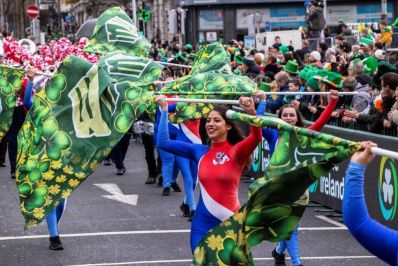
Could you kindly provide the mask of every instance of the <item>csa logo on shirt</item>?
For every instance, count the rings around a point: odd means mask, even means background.
[[[215,154],[217,155],[216,156],[213,160],[213,165],[223,165],[224,163],[229,161],[230,160],[228,156],[224,153],[226,152],[219,152]]]
[[[380,165],[380,171],[378,183],[378,196],[381,210],[383,217],[386,221],[392,221],[395,217],[398,201],[398,184],[397,173],[396,168],[392,159],[383,156]]]

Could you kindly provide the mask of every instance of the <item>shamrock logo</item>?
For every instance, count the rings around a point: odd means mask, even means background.
[[[54,160],[59,160],[62,155],[62,151],[68,149],[72,143],[72,142],[68,135],[64,132],[58,130],[58,122],[54,117],[50,117],[43,122],[42,127],[38,128],[34,140],[34,146],[31,151],[32,154],[35,155],[39,154],[44,148],[46,152],[49,159]]]
[[[383,181],[383,198],[385,203],[387,203],[387,201],[390,205],[392,203],[393,193],[393,186],[391,183],[391,169],[386,168],[384,173],[385,181]]]

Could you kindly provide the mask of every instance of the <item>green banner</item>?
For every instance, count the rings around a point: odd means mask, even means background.
[[[19,148],[18,146],[17,185],[20,196],[21,210],[26,222],[26,228],[30,228],[41,222],[45,216],[83,182],[96,168],[118,142],[138,116],[150,106],[155,107],[150,93],[137,82],[126,81],[114,82],[115,78],[112,71],[118,67],[110,65],[117,62],[110,60],[109,67],[99,67],[79,58],[71,56],[64,60],[57,73],[35,97],[33,105],[18,136]],[[161,71],[153,71],[154,68],[141,68],[142,73],[136,74],[143,80],[156,80]]]
[[[229,56],[223,47],[220,43],[214,43],[201,48],[189,74],[166,85],[161,91],[162,94],[169,94],[184,95],[184,98],[203,99],[221,99],[219,98],[232,100],[236,99],[241,95],[253,95],[256,90],[256,84],[250,78],[243,76],[239,76],[232,73],[229,63]],[[170,114],[169,119],[174,123],[179,123],[190,120],[194,120],[206,117],[213,107],[213,104],[177,102],[175,113]]]
[[[301,218],[308,200],[306,189],[323,175],[327,174],[332,167],[360,148],[359,143],[348,141],[329,135],[291,126],[279,119],[250,116],[233,112],[231,118],[258,126],[278,129],[280,133],[280,139],[264,177],[259,179],[251,185],[249,198],[246,204],[234,215],[210,231],[202,240],[195,250],[194,255],[193,265],[254,265],[250,248],[265,240],[274,242],[289,239]]]
[[[25,71],[17,69],[2,65],[0,65],[0,141],[5,136],[8,131],[12,121],[13,113],[16,104],[16,100],[18,93],[22,86],[22,80],[25,74]]]
[[[85,46],[84,51],[86,52],[104,55],[108,53],[117,51],[123,53],[143,57],[148,57],[151,45],[145,38],[139,35],[136,27],[128,15],[119,7],[114,7],[107,10],[99,17],[93,33],[87,45]]]

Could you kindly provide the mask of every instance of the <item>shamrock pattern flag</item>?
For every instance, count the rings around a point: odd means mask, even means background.
[[[145,38],[139,35],[136,27],[128,15],[119,7],[114,7],[105,11],[98,19],[93,34],[84,49],[85,52],[93,53],[101,55],[105,55],[108,53],[117,51],[126,54],[142,57],[148,57],[151,45]]]
[[[26,228],[30,228],[41,222],[45,216],[83,182],[96,168],[126,132],[137,117],[147,108],[148,96],[140,87],[129,81],[113,82],[111,71],[115,67],[103,68],[76,57],[71,56],[66,59],[59,68],[57,73],[35,97],[33,105],[18,136],[19,148],[18,152],[17,185],[20,196],[21,209],[26,221]],[[158,79],[158,71],[150,71],[155,68],[143,68],[139,77],[150,80]]]
[[[202,99],[228,99],[233,100],[242,95],[253,95],[256,90],[256,84],[250,78],[233,74],[230,67],[229,62],[230,57],[223,47],[220,43],[214,43],[201,48],[189,74],[166,85],[160,92],[162,94],[171,94],[180,95],[185,98]],[[175,123],[179,123],[190,120],[194,120],[206,117],[213,107],[213,104],[195,103],[189,103],[179,102],[176,107],[176,111],[169,115],[169,120]]]
[[[250,248],[265,240],[274,242],[289,239],[301,218],[306,206],[306,200],[302,198],[308,187],[322,176],[327,174],[334,164],[338,163],[360,148],[360,144],[329,135],[289,125],[281,120],[274,118],[256,117],[229,111],[230,117],[253,125],[278,129],[280,133],[280,139],[264,177],[259,179],[251,185],[249,198],[246,204],[234,215],[210,231],[202,240],[195,250],[194,255],[193,265],[254,265]]]
[[[9,67],[8,66],[0,65],[0,141],[5,135],[8,131],[12,120],[14,108],[16,104],[16,99],[19,92],[22,86],[22,80],[25,74],[25,71]]]

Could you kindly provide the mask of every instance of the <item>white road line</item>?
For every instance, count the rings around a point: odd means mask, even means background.
[[[106,266],[127,265],[148,264],[170,263],[183,263],[190,262],[193,260],[191,259],[183,259],[179,260],[167,260],[145,261],[133,261],[129,262],[107,263],[89,264],[85,264],[67,265],[70,266]],[[374,256],[326,256],[322,257],[301,257],[302,260],[333,260],[364,259],[372,259],[377,258]],[[272,261],[275,259],[273,258],[254,258],[255,261]],[[287,258],[285,259],[289,259],[291,258]]]
[[[151,234],[160,234],[183,233],[188,233],[191,231],[188,229],[183,229],[181,230],[158,230],[136,231],[126,231],[104,232],[84,233],[62,234],[59,236],[64,237],[79,237],[98,236],[121,235],[128,235]],[[298,231],[331,231],[348,230],[344,227],[301,227]],[[14,240],[31,239],[48,238],[48,235],[30,235],[26,236],[14,236],[0,237],[0,241]]]
[[[314,216],[316,217],[331,224],[335,225],[342,228],[346,228],[346,226],[345,225],[334,220],[322,215],[316,215],[318,216]]]

